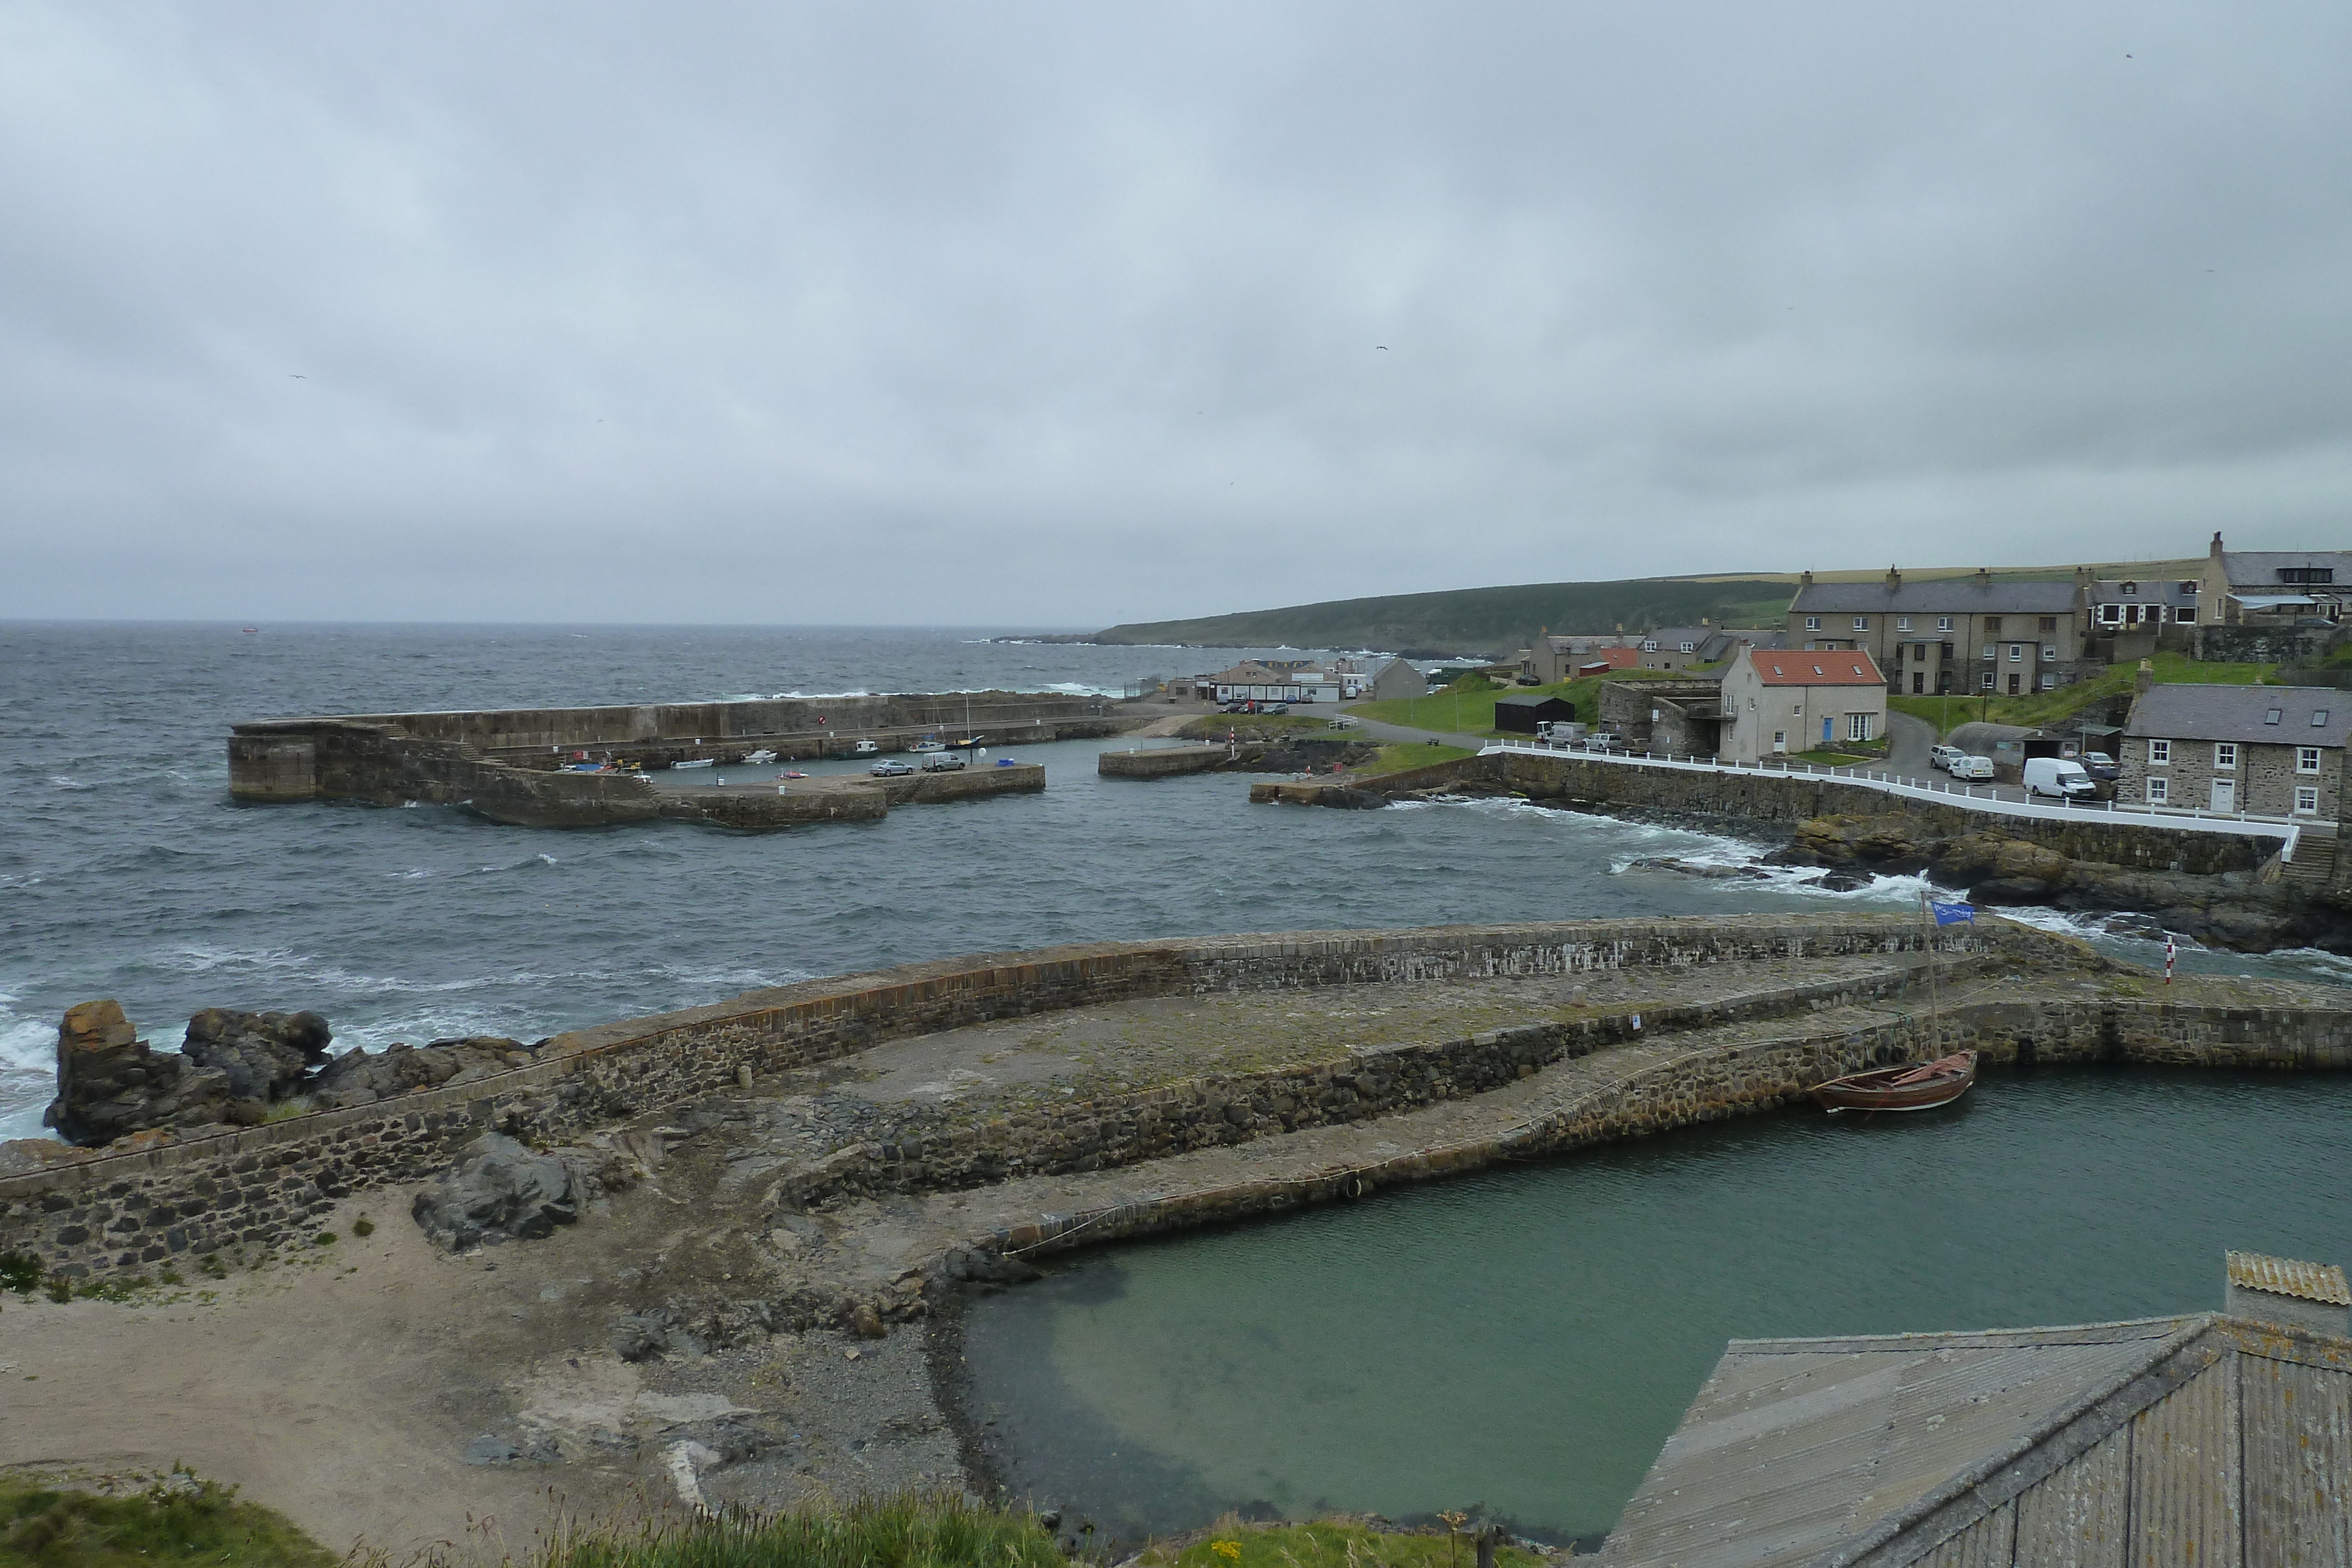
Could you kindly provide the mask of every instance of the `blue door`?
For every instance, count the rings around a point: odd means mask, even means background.
[[[1822,742],[1825,747],[1832,743],[1833,737],[1832,733],[1832,717],[1826,716],[1822,719]]]

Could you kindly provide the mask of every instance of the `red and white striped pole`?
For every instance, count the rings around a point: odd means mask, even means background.
[[[2177,947],[2173,937],[2168,932],[2165,951],[2165,985],[2172,985]]]

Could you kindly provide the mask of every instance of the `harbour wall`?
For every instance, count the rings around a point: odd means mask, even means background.
[[[1097,769],[1099,777],[1151,779],[1213,771],[1229,760],[1233,752],[1227,746],[1195,746],[1104,751],[1097,756]]]
[[[126,1275],[231,1247],[267,1248],[303,1242],[334,1205],[353,1194],[436,1175],[464,1145],[488,1129],[546,1143],[730,1087],[740,1076],[814,1064],[887,1040],[1012,1017],[1140,998],[1507,975],[1559,975],[1763,958],[1923,951],[1920,925],[1906,916],[1782,915],[1285,935],[1096,945],[951,959],[751,993],[724,1004],[613,1023],[554,1038],[531,1065],[473,1082],[195,1139],[119,1152],[58,1150],[49,1167],[0,1179],[0,1252],[26,1252],[65,1276]],[[968,1142],[912,1148],[865,1145],[808,1179],[803,1197],[949,1185],[1049,1169],[1082,1170],[1330,1121],[1359,1120],[1497,1084],[1554,1061],[1634,1037],[1629,1014],[1613,1014],[1310,1066],[1108,1099],[983,1127]],[[1799,1020],[1756,1019],[1759,1034],[1798,1034],[1677,1059],[1676,1071],[1626,1087],[1633,1098],[1555,1130],[1496,1145],[1507,1153],[1538,1152],[1761,1107],[1837,1073],[1962,1041],[2001,1060],[2146,1061],[2323,1070],[2352,1066],[2352,1012],[2087,1003],[1947,1009],[1932,1039],[1911,1023],[1807,1038]],[[1938,947],[1966,964],[2100,964],[2077,943],[2001,921],[1939,932]],[[1488,1156],[1420,1151],[1411,1170],[1435,1175]],[[1736,1021],[1653,1011],[1643,1039],[1703,1021]],[[1275,1207],[1299,1199],[1271,1188],[1234,1202]]]
[[[1647,809],[1738,821],[1790,825],[1836,815],[1898,815],[1921,822],[1930,836],[1988,832],[2039,844],[2074,860],[2135,869],[2206,875],[2259,869],[2278,850],[2275,836],[2173,830],[2160,825],[2097,819],[2086,813],[2079,820],[1998,816],[1954,805],[1896,798],[1828,776],[1655,768],[1566,755],[1538,756],[1499,752],[1375,778],[1254,784],[1253,801],[1292,804],[1361,805],[1371,796],[1387,797],[1473,782],[1508,789],[1532,800],[1601,810]]]
[[[278,720],[238,726],[229,740],[232,794],[248,804],[342,800],[391,807],[411,802],[464,806],[509,825],[568,828],[605,826],[665,818],[749,830],[883,818],[893,805],[933,802],[1045,789],[1045,768],[1032,764],[918,774],[897,779],[851,779],[803,781],[784,790],[698,789],[673,794],[626,776],[552,771],[486,758],[460,742],[415,737],[393,722],[356,719]]]

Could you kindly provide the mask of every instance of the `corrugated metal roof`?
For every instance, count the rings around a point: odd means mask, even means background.
[[[1732,1343],[1602,1549],[1602,1562],[1711,1568],[1808,1563],[1825,1568],[2121,1568],[2125,1563],[2215,1568],[2300,1563],[2352,1568],[2352,1340],[2242,1319],[2205,1316],[1994,1333]]]
[[[2341,1267],[2235,1251],[2226,1253],[2227,1277],[2230,1284],[2336,1305],[2352,1306],[2352,1290]]]

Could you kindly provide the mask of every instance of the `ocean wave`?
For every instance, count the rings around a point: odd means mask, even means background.
[[[19,875],[0,875],[0,891],[9,891],[41,884],[46,879],[38,874],[26,873]]]
[[[50,775],[47,780],[53,788],[78,792],[85,792],[97,789],[95,785],[79,780],[68,776]]]
[[[542,867],[552,867],[561,863],[556,856],[541,852],[511,862],[478,866],[459,874],[468,875],[495,874],[508,872],[529,871]]]
[[[794,690],[772,694],[765,700],[826,700],[867,697],[878,695],[869,690],[856,689],[845,691],[812,692]]]

